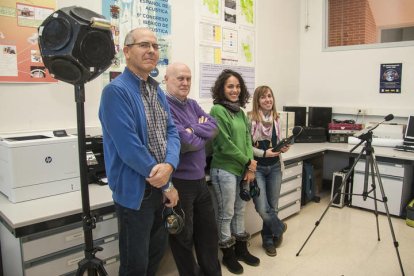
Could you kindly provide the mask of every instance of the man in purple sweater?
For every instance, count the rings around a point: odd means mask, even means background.
[[[168,66],[165,77],[167,99],[169,103],[172,116],[180,136],[181,145],[180,162],[172,177],[172,181],[180,196],[180,201],[177,207],[181,207],[185,214],[185,225],[183,231],[176,235],[170,235],[170,245],[180,276],[187,275],[221,275],[221,268],[218,258],[218,236],[213,206],[210,194],[206,184],[205,173],[206,159],[205,144],[217,134],[217,125],[215,120],[202,110],[195,100],[187,98],[191,85],[191,70],[183,63],[174,63]],[[193,245],[196,253],[197,262],[193,253]]]

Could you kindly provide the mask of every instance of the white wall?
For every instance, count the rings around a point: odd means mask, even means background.
[[[377,115],[384,116],[391,112],[396,116],[406,116],[414,113],[414,80],[413,76],[414,66],[414,46],[405,47],[366,49],[346,51],[322,51],[323,34],[324,0],[301,0],[300,30],[300,93],[297,103],[308,106],[333,106],[333,112],[355,114],[358,107],[366,110],[368,115]],[[379,94],[380,67],[381,63],[403,63],[402,70],[402,94]],[[310,30],[305,31],[305,24],[306,2],[308,1]]]
[[[280,112],[283,106],[290,102],[294,102],[298,101],[299,93],[299,38],[300,0],[279,0],[275,1],[269,0],[260,0],[255,2],[258,4],[257,10],[256,33],[257,37],[256,52],[257,56],[256,65],[256,86],[266,84],[270,86],[275,94],[277,107]]]
[[[285,105],[297,104],[307,106],[333,106],[336,113],[348,113],[353,114],[358,106],[367,110],[368,114],[385,115],[389,113],[402,116],[414,113],[412,106],[414,101],[414,79],[412,75],[414,67],[414,47],[406,47],[330,52],[322,51],[323,11],[323,0],[308,0],[310,29],[305,32],[306,12],[306,0],[256,0],[256,85],[268,84],[276,92],[277,106],[279,110]],[[76,128],[76,110],[73,85],[60,82],[56,84],[0,84],[0,133],[46,129]],[[172,7],[172,60],[187,63],[194,73],[196,64],[195,51],[195,39],[198,35],[194,13],[195,0],[170,0]],[[380,63],[403,62],[402,93],[398,95],[378,94]],[[85,117],[87,126],[100,126],[97,115],[103,80],[99,77],[86,85]],[[75,5],[101,12],[100,1],[58,0],[58,8]],[[198,77],[194,75],[191,97],[198,98]],[[200,103],[209,112],[211,100],[204,100]]]
[[[299,91],[299,59],[298,14],[301,3],[297,0],[293,1],[275,0],[261,0],[257,2],[256,62],[257,84],[266,84],[271,86],[277,94],[279,110],[286,101],[296,101]],[[74,89],[72,85],[60,82],[56,84],[0,84],[0,133],[5,133],[47,129],[76,128],[76,106],[74,100]],[[195,0],[170,0],[172,7],[172,61],[180,61],[188,64],[194,73],[196,64],[195,51],[195,40],[198,28],[195,24],[194,8]],[[97,116],[100,96],[102,88],[102,81],[100,77],[85,85],[86,96],[85,109],[86,126],[100,126],[99,120]],[[100,1],[58,0],[58,8],[76,5],[90,9],[100,13],[101,9]],[[198,77],[194,75],[191,97],[198,98]],[[200,103],[208,112],[211,105],[211,100],[204,100]]]

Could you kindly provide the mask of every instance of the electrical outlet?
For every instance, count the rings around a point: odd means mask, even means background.
[[[367,110],[362,108],[358,108],[357,110],[357,114],[360,115],[366,115],[367,111]]]

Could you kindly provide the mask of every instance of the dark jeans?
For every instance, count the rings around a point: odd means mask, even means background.
[[[177,235],[170,235],[170,245],[180,276],[195,275],[210,275],[214,276],[221,275],[221,267],[218,258],[218,234],[216,224],[214,211],[210,194],[205,179],[195,180],[185,180],[173,178],[172,180],[175,187],[178,191],[180,200],[176,211],[181,214],[180,208],[182,208],[185,214],[185,226],[182,232]],[[197,259],[197,263],[194,257],[193,250],[194,246]]]
[[[164,206],[162,202],[163,196],[161,190],[152,187],[148,185],[146,188],[144,198],[139,210],[135,210],[127,208],[115,203],[116,212],[118,217],[119,237],[120,264],[119,275],[129,275],[133,276],[142,275],[155,275],[160,261],[164,254],[168,240],[168,233],[164,226],[162,218],[162,213]]]

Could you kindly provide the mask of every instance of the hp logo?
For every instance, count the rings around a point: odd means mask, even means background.
[[[50,163],[52,162],[52,157],[48,156],[45,158],[45,162],[49,164]]]

